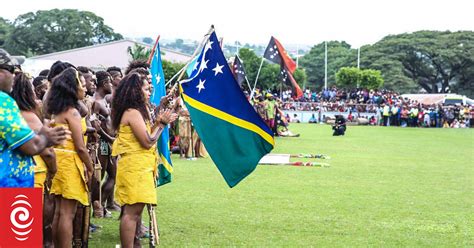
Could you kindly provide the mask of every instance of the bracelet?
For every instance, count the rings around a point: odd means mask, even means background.
[[[164,121],[160,119],[159,123],[165,126],[169,125],[167,124],[169,123],[163,122]]]

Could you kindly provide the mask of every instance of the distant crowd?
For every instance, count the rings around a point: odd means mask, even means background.
[[[433,127],[456,128],[474,127],[474,107],[460,104],[447,106],[440,104],[425,105],[415,100],[402,97],[399,93],[387,90],[374,90],[360,89],[344,90],[333,87],[317,92],[306,89],[302,97],[298,99],[293,99],[291,90],[284,90],[281,95],[273,93],[274,97],[283,101],[279,104],[281,110],[304,111],[311,111],[318,112],[320,116],[324,116],[324,113],[331,112],[346,113],[345,115],[349,121],[354,121],[359,118],[366,118],[369,125],[391,126],[414,127]],[[324,122],[326,118],[316,118],[316,122]]]

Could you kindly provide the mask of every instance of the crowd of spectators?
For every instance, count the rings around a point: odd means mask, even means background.
[[[359,89],[345,90],[334,87],[317,92],[306,89],[302,97],[298,99],[293,99],[291,90],[283,91],[281,95],[276,94],[277,97],[282,99],[281,110],[304,111],[313,111],[321,113],[330,112],[346,113],[346,116],[350,122],[357,118],[368,118],[369,124],[371,125],[423,127],[444,127],[461,128],[474,126],[474,110],[473,106],[461,105],[423,104],[415,100],[402,97],[399,93],[388,90],[375,90]]]

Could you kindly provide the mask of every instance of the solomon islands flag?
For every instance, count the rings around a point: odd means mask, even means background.
[[[273,133],[255,111],[242,92],[229,67],[219,44],[216,34],[213,32],[197,59],[197,64],[191,73],[190,78],[181,82],[180,87],[182,97],[190,113],[194,127],[203,142],[213,161],[229,186],[234,187],[255,169],[260,159],[274,148],[274,142]]]
[[[158,166],[158,170],[159,176],[157,180],[157,185],[160,186],[165,184],[171,182],[171,174],[173,170],[170,154],[169,143],[169,130],[168,126],[165,126],[159,139],[157,145],[158,152],[160,159],[160,163]],[[166,95],[165,83],[165,79],[163,71],[159,43],[158,43],[150,65],[150,71],[152,78],[153,91],[150,98],[151,103],[158,106],[162,97]]]

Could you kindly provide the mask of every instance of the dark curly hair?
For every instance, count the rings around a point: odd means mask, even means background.
[[[108,67],[106,71],[112,75],[112,77],[113,77],[118,74],[120,74],[120,76],[123,76],[122,72],[120,68],[115,66],[110,66],[112,67]]]
[[[80,73],[74,68],[67,68],[57,76],[54,78],[45,103],[47,106],[46,110],[49,115],[56,115],[61,113],[65,111],[71,107],[78,109],[78,88]]]
[[[75,66],[67,62],[63,62],[58,60],[52,65],[48,74],[48,78],[47,78],[49,82],[52,82],[53,79],[63,71],[68,68],[71,67],[75,68]]]
[[[150,117],[147,108],[147,104],[146,99],[143,93],[142,88],[145,82],[146,78],[137,73],[132,72],[124,77],[120,82],[118,87],[113,95],[112,104],[111,106],[112,110],[111,116],[113,129],[117,130],[118,129],[124,112],[128,109],[135,109],[139,111],[145,121],[150,121]]]
[[[36,98],[30,78],[24,73],[20,73],[15,76],[12,90],[11,95],[15,100],[20,110],[25,111],[32,111],[36,113],[37,109],[37,104],[35,100]]]
[[[143,60],[135,60],[131,62],[130,63],[126,69],[125,71],[125,75],[129,74],[131,71],[137,68],[141,68],[148,69],[150,66],[150,64]]]
[[[111,76],[108,72],[104,71],[98,71],[97,73],[96,71],[97,83],[98,84],[96,84],[98,88],[103,87],[107,81],[108,79],[111,83],[112,79]]]

